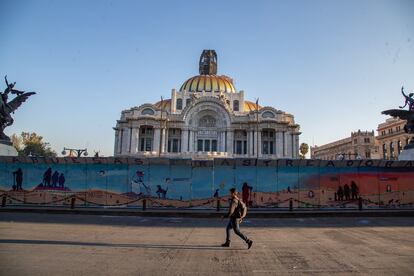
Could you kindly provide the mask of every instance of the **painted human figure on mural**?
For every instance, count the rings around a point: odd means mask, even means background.
[[[62,172],[59,176],[58,180],[59,186],[59,187],[63,188],[64,186],[65,181],[65,177],[63,173]]]
[[[344,196],[344,192],[342,186],[339,186],[337,191],[337,195],[338,201],[342,201]]]
[[[247,206],[251,206],[251,202],[250,198],[251,192],[253,188],[253,187],[248,185],[245,181],[242,187],[242,200]]]
[[[17,170],[13,172],[14,181],[13,186],[13,191],[18,191],[23,190],[22,186],[23,180],[23,173],[21,168],[18,168]]]
[[[52,174],[52,169],[49,167],[45,172],[43,175],[43,181],[42,183],[44,187],[50,187],[50,185]]]
[[[215,198],[219,198],[219,189],[216,189],[214,194],[213,197]]]
[[[345,200],[350,200],[350,195],[351,191],[349,186],[350,185],[346,184],[344,186],[344,194]]]
[[[351,197],[353,200],[358,198],[359,193],[359,189],[355,182],[353,181],[351,181]]]
[[[151,187],[150,189],[149,185],[146,185],[143,180],[144,174],[144,172],[138,170],[132,178],[131,181],[131,188],[132,192],[136,193],[141,196],[151,196]]]
[[[57,171],[55,171],[52,176],[52,185],[55,189],[56,188],[58,183],[59,177],[59,172]]]
[[[157,189],[156,193],[158,196],[158,198],[162,199],[166,199],[166,195],[168,191],[168,187],[165,189],[162,188],[161,185],[157,185]]]

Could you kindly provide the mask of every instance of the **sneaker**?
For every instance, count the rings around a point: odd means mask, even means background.
[[[220,245],[223,247],[230,247],[230,243],[228,242],[226,242]]]
[[[251,241],[250,239],[247,243],[248,245],[248,249],[250,249],[253,243],[252,239]]]

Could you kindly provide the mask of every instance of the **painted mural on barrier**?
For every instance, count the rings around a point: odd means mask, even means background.
[[[295,208],[357,208],[360,197],[365,208],[402,208],[414,206],[414,161],[358,160],[341,161],[299,160],[282,159],[277,160],[235,159],[216,159],[212,161],[199,161],[179,159],[91,158],[46,158],[0,157],[0,193],[7,196],[7,204],[30,204],[59,206],[70,205],[72,198],[76,198],[76,206],[115,206],[140,207],[144,198],[150,207],[195,208],[215,208],[218,199],[223,206],[227,206],[228,190],[236,186],[243,200],[251,207],[287,208],[291,199]]]

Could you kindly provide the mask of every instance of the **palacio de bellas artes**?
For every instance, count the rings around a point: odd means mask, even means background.
[[[257,102],[248,101],[246,93],[242,90],[237,90],[235,83],[231,77],[224,75],[218,75],[219,64],[217,55],[215,50],[203,50],[199,60],[199,74],[184,81],[179,90],[172,89],[170,99],[163,99],[153,104],[148,103],[122,111],[121,117],[116,124],[114,156],[146,157],[157,156],[172,158],[206,159],[213,158],[255,158],[266,159],[289,158],[298,158],[300,127],[295,121],[293,115],[269,106],[262,106]]]

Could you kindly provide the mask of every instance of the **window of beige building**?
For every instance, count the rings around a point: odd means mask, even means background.
[[[393,159],[395,158],[394,146],[394,142],[390,142],[390,158]]]
[[[274,130],[270,129],[266,129],[262,131],[262,153],[265,154],[274,154]]]

